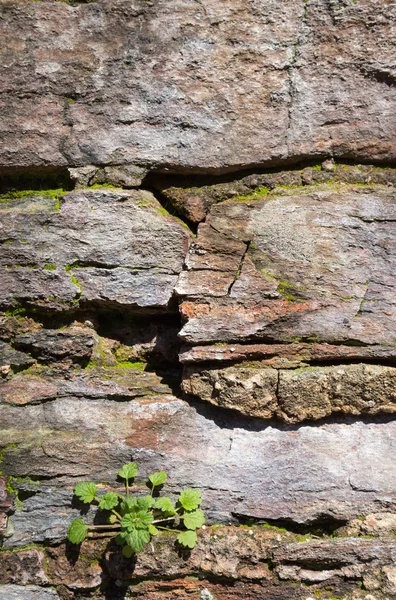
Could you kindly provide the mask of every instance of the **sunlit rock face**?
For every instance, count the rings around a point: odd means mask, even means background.
[[[3,138],[0,160],[3,166],[68,166],[134,164],[152,167],[206,171],[275,163],[283,160],[332,155],[365,161],[395,160],[394,77],[394,8],[391,3],[362,0],[357,3],[293,0],[279,2],[207,1],[203,5],[193,0],[148,2],[123,0],[72,4],[58,2],[2,3],[1,37],[4,49],[1,67]]]
[[[240,600],[389,600],[396,597],[396,424],[396,350],[395,73],[394,69],[395,9],[389,2],[308,0],[278,2],[191,0],[1,3],[0,252],[0,600]],[[131,491],[146,495],[146,474],[164,469],[169,473],[163,490],[174,500],[184,487],[200,488],[207,522],[194,549],[182,553],[171,530],[154,537],[141,554],[126,559],[110,537],[95,534],[78,546],[66,542],[67,527],[77,516],[98,523],[96,508],[83,509],[72,495],[77,481],[94,481],[100,492],[124,490],[116,471],[133,459],[140,468]]]

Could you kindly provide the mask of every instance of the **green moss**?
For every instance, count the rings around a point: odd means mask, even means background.
[[[261,187],[256,189],[251,193],[247,195],[242,195],[231,199],[231,202],[248,202],[252,200],[259,200],[268,195],[270,192],[269,188],[265,187]]]
[[[104,188],[111,189],[120,189],[120,186],[116,186],[112,184],[108,183],[105,183],[101,184],[97,183],[90,186],[89,185],[89,189],[100,189]]]
[[[8,193],[0,195],[0,202],[8,202],[17,199],[21,199],[31,197],[38,197],[53,198],[58,200],[60,196],[68,193],[68,191],[62,188],[56,188],[58,189],[40,190],[24,190],[8,192]]]
[[[141,370],[139,371],[143,371],[147,368],[147,364],[142,362],[138,362],[122,361],[123,362],[118,362],[118,365],[110,368],[120,368],[127,369],[131,368]]]
[[[46,270],[56,270],[56,268],[57,268],[55,264],[45,264],[43,268]]]
[[[265,529],[275,530],[279,532],[287,533],[289,531],[285,528],[279,527],[273,525],[267,524],[269,523],[265,523],[260,526]]]
[[[297,292],[298,293],[294,285],[287,281],[280,281],[277,288],[277,292],[281,294],[283,298],[291,302],[299,301],[300,299],[296,293]]]
[[[71,279],[72,283],[78,287],[81,293],[82,291],[82,286],[74,275],[71,275]]]

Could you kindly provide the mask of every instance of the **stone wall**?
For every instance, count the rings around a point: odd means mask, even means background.
[[[108,0],[77,2],[14,0],[1,3],[0,249],[0,598],[4,600],[212,600],[252,599],[273,600],[389,600],[396,597],[396,203],[395,6],[383,0],[285,0],[281,2],[190,0]],[[173,532],[160,534],[137,557],[124,558],[108,535],[94,534],[79,547],[66,542],[67,527],[82,512],[72,495],[78,481],[95,481],[102,491],[122,491],[116,471],[131,459],[140,465],[134,491],[144,493],[146,473],[166,469],[170,477],[164,489],[173,498],[187,485],[201,489],[207,522],[192,552],[181,552]]]

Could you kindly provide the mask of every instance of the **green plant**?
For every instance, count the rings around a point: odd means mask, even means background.
[[[152,537],[163,531],[178,532],[177,542],[182,546],[192,548],[196,545],[197,539],[196,531],[205,523],[205,515],[199,508],[201,501],[200,490],[188,488],[180,493],[175,505],[169,497],[154,497],[154,493],[164,484],[167,479],[166,471],[162,471],[151,474],[148,478],[148,485],[150,489],[150,494],[142,496],[130,496],[130,483],[138,473],[137,465],[134,461],[123,466],[118,473],[119,477],[125,480],[125,496],[115,492],[108,492],[99,497],[97,484],[89,482],[78,483],[74,489],[74,494],[85,504],[97,503],[99,510],[107,512],[107,524],[99,525],[88,525],[80,518],[75,519],[69,527],[67,536],[69,541],[74,544],[80,544],[87,536],[90,531],[99,530],[118,531],[115,540],[122,548],[122,552],[127,558],[142,550]],[[164,522],[174,525],[177,520],[179,524],[177,529],[164,526]]]

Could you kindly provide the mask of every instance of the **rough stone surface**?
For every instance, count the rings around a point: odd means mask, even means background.
[[[45,560],[45,556],[43,551],[36,548],[33,548],[25,551],[15,552],[4,552],[1,554],[0,573],[0,579],[2,583],[17,584],[21,585],[34,584],[38,585],[47,584],[51,581],[46,574]]]
[[[308,4],[294,0],[260,4],[231,0],[220,3],[209,0],[202,6],[193,1],[164,0],[154,3],[114,1],[103,3],[83,3],[75,6],[54,2],[26,3],[23,7],[13,2],[2,3],[2,35],[5,51],[1,72],[3,87],[1,110],[3,115],[1,164],[5,166],[58,165],[116,165],[131,164],[166,168],[199,170],[237,168],[310,156],[336,156],[389,161],[395,159],[394,141],[394,6],[369,0],[354,3],[335,4],[320,0]],[[61,40],[53,31],[62,31]]]
[[[269,368],[264,368],[258,363],[247,366],[243,364],[217,369],[210,369],[203,367],[184,367],[183,388],[185,392],[222,407],[238,410],[247,415],[263,418],[279,417],[288,422],[296,423],[308,419],[318,419],[337,412],[355,414],[376,414],[380,412],[391,413],[396,412],[396,368],[366,364],[348,365],[341,365],[334,367],[309,367],[289,370]]]
[[[286,186],[300,186],[314,184],[348,183],[353,184],[383,184],[391,186],[396,185],[396,168],[379,168],[372,165],[359,165],[337,164],[332,161],[324,161],[321,166],[307,167],[303,169],[299,169],[276,172],[250,174],[243,177],[229,176],[220,183],[215,177],[212,184],[203,184],[202,179],[194,178],[184,178],[181,183],[180,177],[166,176],[152,178],[152,184],[178,212],[194,223],[198,223],[204,220],[212,205],[237,196],[253,194],[257,190],[265,188],[269,190]]]
[[[139,462],[143,480],[147,472],[167,468],[170,478],[167,490],[172,494],[186,486],[200,487],[204,501],[204,508],[211,522],[228,521],[238,518],[301,523],[344,522],[375,512],[394,512],[393,492],[396,484],[393,465],[395,458],[395,421],[373,423],[355,422],[293,427],[274,425],[227,415],[216,415],[200,406],[195,408],[168,394],[121,402],[108,399],[64,398],[38,405],[15,406],[1,405],[0,414],[2,425],[0,445],[4,447],[2,472],[25,480],[12,482],[15,487],[30,490],[29,496],[13,515],[5,547],[45,541],[62,541],[67,525],[80,512],[71,505],[72,488],[78,479],[112,482],[112,486],[119,486],[114,479],[119,465],[133,457]],[[29,483],[26,477],[32,478],[36,483]]]
[[[0,599],[7,600],[391,600],[396,598],[396,420],[396,289],[395,6],[387,0],[291,0],[260,2],[253,0],[166,0],[30,1],[4,0],[0,5],[0,113],[0,385]],[[66,542],[67,527],[77,516],[95,524],[102,518],[93,507],[86,509],[72,495],[77,481],[96,481],[100,493],[123,491],[116,471],[133,459],[140,468],[131,492],[147,494],[146,474],[165,469],[169,475],[163,490],[175,500],[184,487],[200,488],[207,521],[192,552],[181,550],[170,530],[154,537],[139,556],[126,559],[99,528],[79,547]]]
[[[382,187],[360,189],[347,187],[330,190],[284,190],[283,195],[273,194],[244,201],[230,200],[213,206],[205,224],[200,227],[184,272],[176,289],[183,298],[180,310],[187,321],[179,335],[188,343],[229,342],[261,340],[274,342],[315,341],[331,343],[394,344],[396,331],[394,295],[395,235],[394,191]],[[218,233],[238,244],[245,243],[245,250],[236,269],[230,269],[231,259],[227,260],[224,270],[220,266],[208,275],[208,265],[219,263],[218,249],[208,247],[207,238],[217,238]],[[234,250],[233,255],[235,265],[242,251]],[[224,276],[228,278],[229,286],[223,284]],[[207,294],[202,290],[209,280]],[[203,243],[200,247],[201,227]]]
[[[166,310],[169,302],[188,247],[189,234],[177,220],[161,212],[161,206],[149,192],[113,190],[80,191],[64,195],[57,200],[33,195],[20,199],[9,199],[2,203],[0,213],[2,225],[1,240],[6,241],[1,256],[2,286],[0,296],[1,307],[13,309],[20,305],[53,310],[69,309],[90,302]]]
[[[9,584],[9,585],[0,585],[0,593],[2,600],[59,600],[59,596],[55,590],[49,588],[45,588],[34,585],[30,585],[22,586]]]

